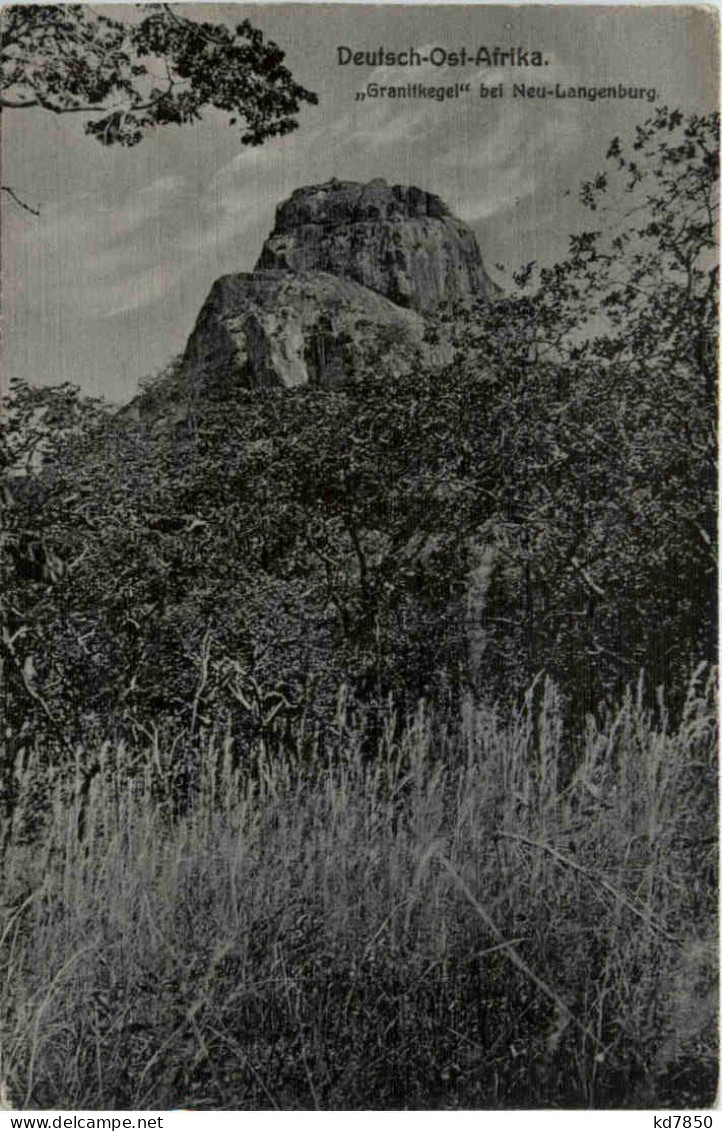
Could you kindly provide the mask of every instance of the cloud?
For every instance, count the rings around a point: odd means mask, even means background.
[[[172,250],[186,224],[187,186],[183,177],[160,177],[118,201],[99,194],[86,193],[43,208],[36,227],[27,231],[11,245],[18,264],[17,275],[23,278],[25,296],[32,306],[45,308],[49,287],[58,309],[75,314],[80,310],[85,317],[108,317],[121,311],[154,303],[172,288],[182,271],[191,268],[180,263],[171,270]]]
[[[105,247],[113,240],[128,236],[150,220],[159,218],[182,190],[184,182],[182,177],[161,177],[147,186],[130,193],[125,200],[103,199],[100,195],[87,193],[46,206],[42,209],[37,230],[26,234],[25,240],[50,239],[61,246],[79,241]]]
[[[311,128],[287,138],[271,140],[262,147],[244,150],[216,172],[199,198],[195,226],[181,243],[186,253],[204,256],[215,256],[234,243],[244,247],[254,246],[272,229],[276,206],[301,185],[318,182],[336,170],[338,154],[332,144],[332,132],[327,129]],[[319,150],[325,155],[319,159]]]
[[[199,200],[199,229],[185,242],[188,248],[191,244],[203,252],[224,244],[254,230],[264,214],[273,214],[276,204],[298,186],[304,151],[302,145],[294,138],[279,142],[269,142],[263,148],[243,152],[215,174]]]
[[[109,318],[148,306],[166,296],[178,280],[177,268],[172,264],[162,261],[129,277],[123,278],[105,288],[103,296],[103,306],[110,305],[110,309],[99,312],[101,318]]]
[[[523,131],[517,115],[507,110],[500,114],[493,129],[476,152],[470,153],[453,146],[444,156],[441,163],[447,170],[463,170],[467,189],[463,199],[456,204],[456,213],[467,223],[486,221],[518,206],[520,202],[531,199],[548,177],[549,154],[554,151],[555,161],[563,162],[566,155],[575,151],[581,129],[580,117],[576,109],[565,113],[563,122],[558,114],[548,113],[533,132]],[[479,193],[480,181],[485,188]]]
[[[116,236],[123,236],[129,234],[152,219],[157,219],[183,192],[185,182],[183,178],[178,176],[172,177],[159,177],[149,185],[133,193],[119,209],[112,208],[112,222]]]
[[[577,148],[583,132],[580,104],[572,102],[536,101],[512,97],[514,82],[552,86],[558,81],[570,82],[570,72],[553,63],[541,72],[481,68],[460,77],[471,86],[469,93],[456,100],[414,102],[410,112],[404,112],[408,99],[385,99],[364,120],[363,128],[354,135],[354,142],[381,150],[392,147],[408,151],[418,146],[421,135],[429,166],[437,188],[455,213],[470,224],[488,220],[532,197],[545,177],[552,157],[556,166]],[[409,69],[378,68],[369,81],[387,87],[409,83]],[[439,73],[437,68],[424,67],[413,70],[413,82],[448,85],[454,72]],[[503,97],[481,99],[480,90],[482,83],[488,89],[503,86]],[[365,101],[357,114],[360,119]]]

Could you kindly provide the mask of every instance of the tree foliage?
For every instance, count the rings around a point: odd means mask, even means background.
[[[37,107],[56,114],[77,113],[100,115],[86,123],[85,131],[104,145],[136,145],[151,127],[199,121],[204,110],[212,107],[230,115],[230,125],[242,124],[241,142],[257,146],[270,137],[285,134],[297,127],[296,117],[303,102],[316,103],[316,96],[296,83],[283,63],[284,53],[246,19],[233,30],[224,25],[193,21],[169,4],[136,5],[144,15],[136,22],[117,21],[84,5],[13,5],[3,9],[0,51],[3,78],[0,107],[6,109]]]
[[[637,129],[631,148],[615,138],[606,154],[611,169],[583,186],[581,195],[599,226],[572,236],[566,260],[540,273],[536,290],[531,269],[519,274],[520,292],[482,312],[461,331],[460,350],[472,370],[481,356],[505,389],[496,406],[494,430],[502,469],[495,541],[508,566],[496,573],[496,597],[505,609],[515,609],[494,631],[524,663],[526,676],[547,665],[564,680],[587,688],[582,703],[588,707],[606,686],[624,684],[643,666],[655,685],[680,686],[691,656],[714,659],[716,603],[717,242],[719,115],[689,117],[663,109]]]

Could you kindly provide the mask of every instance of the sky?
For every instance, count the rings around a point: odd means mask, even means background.
[[[160,128],[133,149],[105,148],[84,135],[79,114],[56,116],[37,109],[3,113],[2,180],[41,212],[38,218],[3,198],[2,306],[5,380],[13,374],[39,386],[70,381],[87,393],[123,404],[182,351],[213,280],[223,274],[252,271],[279,205],[294,189],[332,178],[364,182],[377,177],[437,193],[475,232],[487,270],[502,286],[512,270],[531,259],[546,265],[564,256],[570,234],[591,225],[578,197],[579,184],[604,168],[607,145],[615,135],[630,136],[657,104],[703,114],[717,108],[717,15],[702,7],[305,4],[215,5],[183,4],[186,16],[237,23],[247,18],[280,45],[295,80],[318,94],[319,106],[303,106],[298,131],[257,148],[243,147],[224,116],[212,110],[197,126]],[[655,100],[625,98],[598,100],[512,97],[515,82],[554,88],[619,86],[655,90]],[[541,68],[478,63],[449,67],[448,54],[463,47],[539,50],[545,63]],[[386,86],[469,84],[469,92],[454,100],[355,98],[370,83]],[[360,52],[417,50],[442,62],[408,66],[339,65],[339,46]],[[133,6],[108,5],[102,10],[121,19]],[[502,96],[481,98],[482,87],[503,87]]]

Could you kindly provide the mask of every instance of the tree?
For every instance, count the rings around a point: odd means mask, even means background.
[[[43,503],[49,488],[43,477],[49,472],[55,454],[66,445],[78,455],[85,450],[89,438],[111,422],[110,412],[97,400],[81,397],[78,389],[67,384],[57,387],[33,388],[11,379],[9,395],[0,401],[0,658],[6,718],[10,720],[19,712],[27,714],[39,710],[48,718],[52,713],[36,685],[33,654],[45,632],[56,588],[67,567],[67,552],[72,524],[45,513]]]
[[[535,276],[530,268],[518,274],[519,292],[480,310],[458,335],[460,359],[473,383],[478,373],[496,374],[498,394],[488,435],[499,456],[498,506],[485,535],[495,544],[499,558],[487,614],[495,656],[506,654],[522,686],[540,669],[548,670],[576,696],[580,714],[645,671],[653,688],[664,684],[672,697],[683,691],[691,662],[715,659],[716,589],[716,440],[717,242],[719,114],[684,117],[680,112],[660,109],[636,131],[631,147],[615,138],[606,153],[610,168],[582,187],[582,199],[595,217],[595,229],[572,235],[567,259]]]
[[[193,21],[167,4],[135,6],[146,14],[136,23],[110,18],[85,5],[22,5],[6,6],[0,15],[0,111],[35,108],[54,114],[78,113],[91,116],[84,131],[104,145],[136,146],[149,130],[161,125],[180,125],[201,120],[204,111],[212,107],[229,115],[229,125],[241,127],[241,144],[259,145],[269,138],[295,130],[301,103],[316,104],[317,96],[296,83],[283,62],[284,52],[245,19],[234,31],[223,24]],[[19,201],[10,186],[1,187]]]

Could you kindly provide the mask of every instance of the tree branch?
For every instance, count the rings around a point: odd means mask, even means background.
[[[4,108],[13,109],[17,108],[21,109],[26,108],[31,108],[41,104],[37,99],[30,101],[20,102],[7,99],[0,99],[0,109]]]
[[[32,207],[22,200],[10,186],[4,185],[0,185],[0,191],[3,191],[9,194],[21,208],[36,216],[40,216],[40,211]]]

